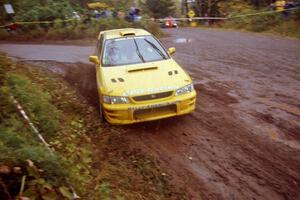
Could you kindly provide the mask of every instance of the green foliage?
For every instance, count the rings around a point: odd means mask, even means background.
[[[75,155],[76,159],[83,157],[82,165],[77,163],[72,165],[56,151],[52,153],[42,144],[23,118],[20,115],[9,94],[13,94],[24,107],[27,113],[42,132],[47,135],[49,140],[58,135],[53,133],[58,130],[58,118],[60,115],[56,107],[52,104],[52,100],[50,94],[46,92],[39,86],[35,84],[26,76],[16,71],[17,66],[11,64],[6,57],[0,54],[0,76],[5,80],[0,82],[0,153],[0,167],[4,166],[10,169],[16,166],[21,169],[17,172],[9,171],[7,176],[0,174],[0,180],[7,186],[12,197],[16,196],[19,191],[19,187],[22,175],[27,177],[25,191],[23,195],[32,199],[45,199],[53,197],[60,200],[63,196],[68,199],[58,188],[67,185],[66,178],[68,178],[75,183],[82,186],[84,181],[86,182],[88,178],[85,165],[91,162],[90,156],[90,151],[84,148],[76,148],[79,152],[72,151]],[[79,130],[79,121],[74,129]],[[31,166],[26,166],[29,161]],[[71,142],[66,145],[72,145]],[[72,140],[76,139],[72,136]],[[2,195],[0,190],[0,196]]]
[[[90,17],[90,11],[87,7],[87,3],[95,1],[89,0],[25,0],[13,0],[9,2],[13,5],[15,12],[14,21],[50,21],[54,23],[30,24],[17,24],[17,30],[12,32],[7,32],[4,28],[0,28],[0,40],[20,40],[43,39],[53,39],[58,40],[63,39],[73,39],[96,38],[100,30],[131,27],[137,25],[118,18],[105,18],[97,20]],[[123,0],[110,1],[101,1],[108,4],[112,10],[128,12],[129,8],[134,5],[134,1],[132,0],[127,1]],[[160,6],[165,7],[162,11],[165,14],[175,11],[174,2],[165,0],[163,1],[158,1]],[[151,32],[157,35],[162,35],[158,25],[151,24],[151,29],[156,30]],[[73,18],[73,13],[75,10],[81,14],[82,14],[82,19],[78,21]],[[5,11],[0,16],[0,20],[2,24],[7,22],[6,20]],[[61,21],[66,19],[71,19],[71,21]]]
[[[269,29],[274,27],[274,25],[280,24],[282,21],[282,16],[277,14],[270,14],[266,15],[256,16],[251,17],[250,22],[249,20],[249,25],[247,29],[248,30],[256,32],[260,32],[265,31]]]
[[[230,19],[225,25],[225,27],[227,27],[243,29],[256,32],[260,32],[265,31],[269,29],[282,22],[282,17],[280,13],[277,13],[273,14],[260,15],[245,17],[241,17]],[[243,13],[239,14],[241,15],[245,14]]]
[[[33,84],[26,76],[12,73],[8,75],[6,81],[10,91],[14,96],[21,104],[24,108],[33,122],[43,134],[47,137],[54,134],[58,129],[59,122],[58,119],[59,112],[51,103],[51,98],[50,94],[44,91],[36,85]]]
[[[142,20],[141,22],[134,24],[134,27],[137,28],[141,28],[141,27],[146,30],[153,34],[157,37],[162,37],[164,34],[161,30],[159,26],[158,27],[157,23],[153,22],[148,20],[149,21],[144,21]]]
[[[124,11],[128,9],[132,6],[134,5],[134,0],[112,0],[114,1],[110,0],[101,0],[101,2],[103,2],[110,6],[111,7],[112,7],[118,10],[122,10]]]
[[[102,183],[102,184],[98,186],[98,192],[101,199],[105,200],[109,200],[111,199],[110,196],[111,191],[110,186],[110,184],[108,183]]]
[[[79,22],[74,24],[70,24],[64,27],[60,27],[63,26],[60,22],[54,24],[53,28],[49,28],[48,32],[45,37],[51,39],[71,39],[92,38],[96,38],[100,31],[117,28],[121,28],[130,27],[131,24],[124,20],[120,19],[102,19],[98,20],[92,20],[90,24],[86,24],[82,23]]]
[[[109,19],[92,20],[92,22],[91,26],[97,30],[100,31],[102,31],[117,28],[126,28],[131,26],[132,24],[122,19],[118,19],[108,18]]]
[[[18,159],[20,163],[25,160],[29,159],[35,162],[39,168],[43,169],[46,172],[44,176],[46,178],[57,185],[65,182],[64,178],[67,177],[68,173],[68,168],[61,157],[57,155],[52,155],[44,146],[36,145],[24,144],[21,148],[15,151],[16,155],[15,155]]]
[[[28,143],[27,140],[26,135],[18,135],[17,132],[18,130],[22,130],[22,125],[24,125],[23,123],[14,118],[12,118],[4,125],[7,125],[5,126],[1,125],[0,128],[0,136],[2,144],[7,148],[11,148],[12,150],[19,149],[23,147],[23,145]],[[13,162],[17,162],[17,160],[12,160]],[[12,126],[10,127],[6,127],[8,125]],[[1,154],[3,156],[7,156],[2,154]],[[0,159],[3,160],[5,159]]]
[[[299,9],[292,12],[288,20],[284,18],[283,13],[266,13],[258,15],[250,15],[258,12],[258,11],[250,7],[245,4],[244,6],[231,3],[229,8],[233,9],[231,12],[233,18],[229,20],[222,24],[221,23],[222,27],[227,28],[239,29],[256,32],[265,32],[277,34],[285,36],[300,37],[299,33],[300,31],[299,25],[300,21],[300,11]],[[239,17],[234,17],[236,16],[247,15],[250,14],[249,16]],[[263,9],[259,12],[264,11]],[[234,10],[237,12],[232,11]]]
[[[11,2],[14,7],[16,13],[15,20],[20,21],[26,21],[47,20],[52,20],[58,18],[64,18],[67,16],[71,16],[74,10],[70,2],[71,1],[65,0],[15,0]]]
[[[4,83],[4,81],[6,74],[7,68],[9,67],[10,63],[11,62],[7,62],[5,58],[5,56],[1,55],[0,56],[0,85],[1,87]]]
[[[292,20],[285,22],[278,25],[277,25],[271,29],[266,32],[268,32],[282,35],[291,37],[295,37],[300,38],[300,23],[299,21]]]
[[[174,15],[176,10],[175,4],[173,1],[167,0],[146,0],[144,4],[145,7],[150,11],[151,15],[155,18],[161,18]]]
[[[92,0],[0,0],[0,23],[3,24],[7,20],[8,16],[5,11],[2,5],[5,3],[9,3],[12,4],[15,12],[14,20],[19,21],[26,21],[47,20],[64,19],[72,17],[74,10],[80,14],[88,14],[90,10],[87,8],[87,4],[96,1]],[[130,7],[134,5],[134,0],[113,0],[115,1],[107,0],[101,0],[101,2],[105,2],[108,5],[118,11],[120,10],[127,11]]]
[[[64,196],[62,197],[64,197],[71,200],[73,199],[73,195],[72,194],[67,187],[63,186],[59,188],[60,193]]]
[[[16,166],[23,166],[18,173],[12,173],[8,176],[0,177],[10,188],[11,194],[12,196],[16,195],[18,191],[13,189],[14,187],[18,186],[22,175],[28,175],[31,184],[29,188],[33,188],[33,182],[38,178],[42,177],[48,180],[44,184],[52,184],[56,185],[65,183],[64,177],[68,176],[68,166],[62,158],[56,154],[52,155],[45,146],[41,145],[32,134],[31,130],[28,130],[24,122],[15,112],[8,103],[8,107],[3,107],[4,102],[10,102],[7,95],[3,95],[3,90],[0,90],[1,112],[6,113],[1,115],[0,132],[0,166],[9,166],[9,168]],[[38,176],[40,177],[35,177],[31,170],[24,167],[26,164],[26,160],[31,160],[41,169],[43,169],[43,173]],[[27,189],[30,193],[37,192],[36,185],[34,190]],[[6,118],[1,118],[5,115],[6,115]]]
[[[38,166],[40,168],[47,172],[45,177],[52,182],[57,184],[63,182],[63,177],[67,176],[66,165],[61,158],[57,155],[52,155],[46,148],[36,141],[31,138],[29,131],[23,128],[24,124],[23,123],[15,119],[10,120],[11,124],[7,123],[6,125],[9,125],[9,127],[0,125],[0,147],[1,151],[0,158],[0,163],[4,163],[8,165],[24,165],[25,161],[29,159],[35,162]],[[24,132],[20,135],[19,131]]]
[[[30,160],[26,160],[28,165],[26,168],[27,174],[22,177],[22,183],[24,186],[26,185],[24,193],[23,190],[20,196],[25,197],[27,197],[31,199],[41,199],[48,200],[63,199],[63,197],[65,197],[64,199],[73,199],[73,196],[65,186],[58,187],[48,182],[47,179],[43,178],[42,172],[36,165],[35,167],[35,163]],[[25,180],[28,176],[29,180]]]
[[[221,13],[223,13],[223,16],[234,16],[244,14],[249,14],[253,12],[256,12],[252,6],[245,1],[238,0],[235,0],[231,1],[222,1],[219,8]]]
[[[64,22],[61,20],[55,20],[53,24],[46,26],[42,24],[31,25],[27,24],[25,25],[20,25],[19,28],[15,34],[10,34],[5,31],[1,32],[0,30],[0,39],[14,39],[18,40],[37,39],[39,38],[55,40],[73,39],[96,38],[100,31],[112,29],[134,27],[139,28],[143,28],[149,31],[153,34],[157,36],[163,35],[162,31],[160,30],[159,25],[153,22],[145,21],[138,23],[131,23],[126,21],[122,19],[106,18],[108,19],[98,19],[100,20],[93,19],[86,23],[79,21],[68,22]]]
[[[36,122],[44,133],[49,134],[53,134],[58,125],[57,116],[58,112],[57,109],[50,104],[51,97],[37,86],[32,84],[32,82],[25,76],[13,73],[7,73],[9,62],[6,62],[2,55],[0,57],[0,74],[5,80],[0,88],[0,107],[1,111],[0,116],[0,147],[1,151],[0,158],[0,164],[13,165],[23,165],[25,161],[29,159],[33,161],[41,168],[47,172],[47,178],[53,182],[57,183],[62,182],[62,178],[66,176],[67,172],[67,168],[60,156],[50,154],[47,148],[39,143],[35,133],[30,130],[23,119],[20,116],[10,97],[11,92],[21,103],[22,101],[28,110],[30,115]],[[53,116],[57,118],[52,119]]]

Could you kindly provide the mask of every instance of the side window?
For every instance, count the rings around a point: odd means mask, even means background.
[[[103,35],[101,35],[99,42],[98,40],[97,48],[97,52],[96,52],[98,57],[100,58],[101,57],[101,53],[103,45]]]

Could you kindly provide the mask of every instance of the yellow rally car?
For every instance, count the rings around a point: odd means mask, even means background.
[[[167,52],[158,40],[147,31],[140,29],[126,28],[128,29],[119,29],[100,32],[96,49],[95,54],[88,59],[96,65],[96,71],[98,90],[100,101],[100,111],[102,119],[105,118],[110,124],[128,124],[145,121],[155,120],[168,117],[190,113],[195,110],[196,93],[194,89],[192,81],[189,75],[169,56],[175,52],[175,48],[169,48]]]

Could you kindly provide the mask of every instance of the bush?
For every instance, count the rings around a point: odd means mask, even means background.
[[[36,185],[31,185],[42,180],[48,187],[58,187],[66,184],[66,177],[70,177],[70,174],[72,166],[64,160],[61,156],[56,153],[50,153],[48,149],[39,141],[36,134],[29,127],[17,111],[16,107],[9,95],[13,94],[24,106],[27,112],[41,131],[49,137],[54,133],[58,126],[57,116],[58,112],[56,108],[50,104],[51,100],[50,95],[37,86],[32,83],[26,76],[10,72],[13,65],[4,56],[0,55],[0,77],[2,78],[0,84],[0,162],[0,166],[10,170],[0,174],[0,199],[8,199],[8,195],[2,193],[3,186],[13,198],[18,194],[20,187],[20,181],[23,176],[27,176],[26,186],[25,188],[29,193],[36,192]],[[35,173],[31,167],[27,165],[29,159],[36,167]],[[15,167],[20,169],[17,171],[11,170]],[[32,194],[28,196],[33,198]]]
[[[17,31],[13,33],[9,33],[5,30],[1,28],[0,35],[0,39],[15,39],[19,40],[40,39],[51,39],[56,40],[75,39],[96,38],[101,30],[102,31],[112,29],[125,28],[132,27],[139,28],[143,28],[149,31],[153,34],[157,36],[162,36],[163,34],[159,27],[159,25],[151,21],[143,21],[139,23],[134,23],[128,22],[123,19],[115,18],[107,18],[103,19],[91,19],[85,22],[81,21],[75,21],[65,22],[61,20],[55,20],[53,24],[26,24],[18,25]]]
[[[26,76],[15,73],[8,73],[11,64],[0,54],[0,75],[4,80],[0,85],[0,107],[1,111],[0,116],[0,147],[1,151],[0,158],[0,164],[3,163],[13,165],[23,164],[25,160],[29,159],[35,162],[48,172],[49,176],[54,180],[60,179],[65,172],[64,167],[60,167],[61,163],[59,156],[51,156],[47,148],[39,143],[36,133],[29,129],[28,127],[17,111],[16,107],[10,98],[10,94],[13,94],[15,98],[19,101],[35,124],[37,125],[41,132],[48,136],[52,136],[58,128],[58,110],[51,103],[51,96],[40,88],[32,83]]]
[[[287,19],[284,18],[283,13],[270,13],[261,15],[257,15],[242,17],[233,18],[229,20],[222,24],[222,27],[227,28],[242,29],[250,31],[259,32],[268,32],[282,35],[287,36],[296,37],[300,37],[299,33],[300,31],[300,11],[299,9],[292,13],[292,15]],[[253,13],[258,11],[247,9],[240,13],[235,15],[245,15]]]
[[[13,74],[9,74],[6,80],[8,89],[21,104],[27,112],[29,116],[40,131],[42,133],[47,137],[53,135],[57,131],[59,123],[58,118],[59,111],[51,104],[51,97],[49,93],[42,91],[42,89],[32,83],[26,76],[12,73]]]
[[[138,28],[142,28],[148,31],[153,34],[157,37],[162,37],[164,34],[161,30],[159,25],[158,24],[154,22],[149,20],[150,21],[142,21],[139,23],[135,24],[135,27]]]
[[[285,36],[295,37],[300,38],[300,22],[298,21],[291,20],[280,24],[274,27],[267,32],[276,33],[278,33]]]
[[[25,1],[21,1],[16,3],[15,7],[18,11],[16,16],[16,20],[21,21],[28,21],[47,20],[51,20],[54,18],[63,18],[67,16],[71,15],[74,10],[68,1],[64,0],[59,0],[61,1],[49,1],[45,2],[39,1],[30,1],[32,2]]]
[[[31,160],[35,163],[38,168],[42,169],[47,173],[44,173],[44,177],[52,184],[58,185],[61,184],[65,183],[65,177],[69,176],[68,171],[69,169],[61,157],[55,154],[54,155],[49,152],[44,146],[38,145],[24,144],[22,147],[15,151],[15,157],[17,158],[19,163],[25,162],[23,161],[26,160]]]
[[[282,22],[282,15],[277,13],[276,14],[260,15],[251,17],[251,19],[249,25],[250,25],[247,30],[253,31],[256,32],[261,32],[269,29],[274,27]]]
[[[277,13],[273,14],[261,15],[251,16],[250,16],[234,18],[231,19],[227,22],[224,25],[225,28],[232,28],[243,29],[256,32],[261,32],[269,29],[274,27],[276,25],[281,23],[282,22],[282,18],[281,14]],[[241,14],[242,15],[245,13]]]
[[[21,127],[25,125],[22,122],[15,119],[8,120],[14,123],[6,124],[11,127],[7,127],[2,125],[0,127],[0,149],[1,147],[0,164],[4,163],[12,166],[17,165],[21,166],[26,164],[25,161],[29,159],[35,163],[40,168],[47,172],[45,177],[53,183],[57,184],[63,181],[63,177],[67,176],[66,166],[61,158],[57,155],[52,155],[45,146],[43,146],[32,138],[32,133],[28,134],[28,130]],[[22,134],[19,133],[22,132]]]

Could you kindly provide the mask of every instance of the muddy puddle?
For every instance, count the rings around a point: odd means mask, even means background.
[[[190,38],[177,38],[172,41],[175,43],[180,44],[191,43],[192,41],[192,39]]]

